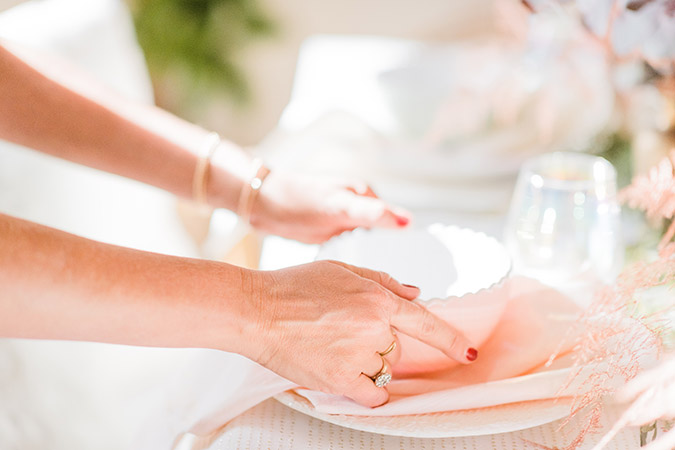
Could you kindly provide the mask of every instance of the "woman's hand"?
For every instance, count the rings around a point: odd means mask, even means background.
[[[385,273],[368,270],[333,261],[321,261],[270,272],[254,272],[263,279],[255,283],[259,290],[254,297],[258,316],[253,334],[253,359],[277,373],[305,387],[349,397],[361,404],[372,407],[381,405],[389,399],[386,388],[377,387],[372,378],[383,368],[383,358],[379,353],[385,352],[396,339],[394,330],[414,337],[441,350],[449,357],[463,363],[469,363],[477,356],[470,344],[462,334],[421,306],[410,301],[419,295],[418,288],[400,284]],[[385,357],[389,366],[395,364],[401,354],[398,346]]]
[[[409,213],[399,208],[394,208],[379,199],[365,183],[324,177],[315,177],[278,170],[273,170],[265,180],[252,211],[251,224],[260,230],[307,243],[319,243],[343,232],[360,227],[374,227],[403,228],[411,221]]]
[[[195,170],[200,164],[198,155],[206,151],[212,141],[206,131],[154,107],[127,101],[99,87],[82,73],[58,70],[58,64],[46,64],[43,56],[30,58],[41,67],[39,72],[0,43],[0,138],[39,150],[58,157],[137,180],[166,190],[184,198],[195,198]],[[404,227],[409,221],[409,215],[404,211],[395,209],[378,199],[364,183],[306,176],[274,169],[264,182],[251,211],[250,223],[263,231],[310,243],[322,242],[341,232],[359,227]],[[223,139],[211,159],[210,169],[202,180],[207,201],[214,207],[238,211],[242,188],[251,178],[251,157],[236,145]],[[68,81],[69,88],[44,76],[43,71],[50,77]]]

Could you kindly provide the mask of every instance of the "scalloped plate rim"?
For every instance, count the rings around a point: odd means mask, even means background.
[[[438,297],[424,298],[416,298],[415,302],[428,306],[446,302],[449,300],[458,299],[471,295],[476,295],[502,288],[507,281],[513,275],[513,263],[503,242],[495,237],[484,232],[467,227],[439,222],[434,222],[419,229],[418,231],[424,230],[433,235],[439,232],[435,230],[443,229],[446,232],[451,232],[457,234],[471,235],[473,238],[477,238],[490,243],[498,252],[503,259],[504,266],[502,269],[500,277],[489,284],[466,292],[460,295],[450,295],[443,298]],[[321,254],[327,250],[339,245],[339,243],[357,236],[363,236],[377,231],[366,229],[358,229],[348,233],[339,235],[332,238],[321,245],[315,260],[320,260],[326,256]]]

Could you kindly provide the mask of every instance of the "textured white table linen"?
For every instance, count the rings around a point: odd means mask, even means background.
[[[568,426],[560,429],[561,420],[540,426],[515,432],[473,437],[439,438],[420,438],[391,436],[355,430],[328,423],[300,413],[271,399],[258,405],[230,422],[216,435],[193,442],[192,450],[232,450],[236,449],[259,450],[289,450],[302,449],[325,450],[374,450],[395,449],[418,450],[528,450],[537,448],[527,444],[526,440],[545,445],[551,448],[565,448],[576,436],[575,431],[583,425],[580,420],[572,420]],[[634,428],[622,430],[606,449],[611,450],[635,450],[639,448],[639,431]],[[601,421],[601,432],[606,432],[618,418],[621,411],[619,407],[607,407]],[[578,450],[590,450],[599,439],[599,435],[590,435]]]

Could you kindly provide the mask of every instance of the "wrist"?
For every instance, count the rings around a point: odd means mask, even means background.
[[[226,141],[222,141],[212,156],[210,168],[210,175],[206,180],[205,191],[208,204],[215,208],[225,208],[237,213],[241,220],[255,226],[261,210],[259,206],[261,191],[266,178],[270,171],[259,158],[252,158],[236,145]]]
[[[248,269],[237,267],[239,271],[239,283],[238,288],[241,298],[239,302],[238,318],[236,327],[238,335],[236,339],[237,349],[228,349],[259,363],[265,360],[269,347],[269,334],[274,321],[274,315],[273,272]]]
[[[260,191],[267,176],[269,175],[270,171],[263,163],[262,159],[257,158],[253,160],[251,167],[250,178],[245,182],[240,194],[240,196],[237,207],[237,213],[241,220],[247,223],[251,223],[252,212],[256,204]]]
[[[170,300],[166,303],[170,310],[163,316],[172,315],[181,326],[171,326],[174,342],[168,346],[207,348],[241,354],[251,359],[255,359],[259,346],[256,336],[256,329],[260,320],[259,303],[265,300],[262,295],[261,277],[260,272],[218,262],[198,260],[192,262],[173,280],[176,288],[171,290]],[[164,327],[173,321],[169,319],[158,326]]]
[[[269,357],[270,347],[270,333],[274,324],[274,307],[276,303],[274,299],[274,272],[247,269],[241,268],[241,291],[245,298],[240,331],[243,347],[239,353],[258,363],[263,364]]]
[[[195,167],[192,182],[192,197],[193,201],[202,206],[207,206],[207,190],[208,182],[211,171],[211,160],[221,141],[218,133],[212,132],[207,136],[205,145],[198,157]]]
[[[242,190],[250,177],[250,171],[252,160],[241,148],[228,141],[222,140],[213,155],[211,160],[210,175],[206,188],[207,200],[208,204],[215,208],[224,208],[236,212],[241,194]]]

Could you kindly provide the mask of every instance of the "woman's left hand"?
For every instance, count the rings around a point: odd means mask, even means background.
[[[335,178],[304,175],[274,169],[267,177],[254,204],[250,219],[253,226],[262,231],[307,243],[321,243],[340,233],[360,227],[369,228],[374,227],[403,228],[410,223],[410,213],[400,208],[394,207],[379,199],[368,185],[363,182]]]

